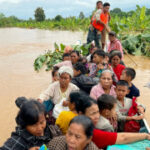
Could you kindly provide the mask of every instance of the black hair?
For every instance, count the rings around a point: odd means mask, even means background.
[[[131,81],[132,80],[136,77],[136,71],[132,68],[128,67],[124,69],[124,70],[126,74],[126,75],[131,77]]]
[[[64,53],[62,57],[63,61],[64,59],[64,57],[70,57],[70,54],[68,53]]]
[[[111,37],[112,36],[116,37],[116,32],[112,31],[108,33]]]
[[[111,5],[107,2],[103,4],[103,7],[106,7]]]
[[[26,126],[35,124],[37,123],[39,119],[39,115],[42,114],[46,115],[45,114],[45,109],[44,105],[39,102],[36,100],[27,100],[26,102],[21,105],[20,110],[16,118],[16,121],[17,125],[21,126],[21,128],[25,128]]]
[[[58,68],[60,67],[54,66],[52,72],[52,77],[54,77],[56,72],[60,69]]]
[[[84,92],[80,91],[75,91],[71,92],[69,96],[70,98],[70,102],[75,104],[75,108],[78,113],[81,112],[85,101],[86,101],[85,96],[86,98],[86,94]]]
[[[117,103],[117,101],[113,96],[106,94],[104,94],[100,96],[97,101],[100,112],[101,112],[106,109],[111,110],[114,106],[115,103]]]
[[[83,128],[86,136],[88,139],[91,138],[92,134],[93,136],[94,124],[93,125],[92,120],[88,117],[83,115],[79,115],[79,116],[74,117],[71,121],[69,125],[69,126],[74,123],[81,125],[82,125]]]
[[[110,63],[111,61],[114,56],[118,56],[121,60],[122,59],[122,55],[120,51],[118,50],[113,50],[112,52],[111,50],[110,57]]]
[[[93,57],[96,53],[98,56],[103,56],[101,57],[105,58],[105,52],[102,50],[97,50],[93,53]]]
[[[21,108],[22,105],[26,102],[27,102],[27,98],[25,97],[18,97],[15,101],[16,106],[19,108]]]
[[[116,85],[116,87],[119,86],[127,86],[125,87],[129,88],[129,85],[127,81],[123,80],[119,80]]]
[[[80,54],[79,51],[75,50],[71,51],[71,52],[70,56],[72,53],[76,53],[78,57],[79,56],[80,58]]]
[[[102,1],[97,1],[96,4],[97,6],[99,2],[100,3],[103,5],[103,2]]]
[[[74,66],[73,64],[73,68],[76,70],[81,72],[81,74],[85,74],[86,72],[86,68],[81,62],[77,62]]]

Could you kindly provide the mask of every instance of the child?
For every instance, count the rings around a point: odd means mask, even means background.
[[[99,97],[97,103],[98,101],[98,105],[100,113],[100,118],[96,126],[97,129],[100,129],[104,131],[112,132],[116,131],[117,125],[117,123],[112,125],[110,121],[110,118],[112,118],[112,115],[115,114],[116,114],[116,109],[117,101],[113,96],[105,94],[103,94],[103,95]]]
[[[124,127],[125,121],[136,120],[134,121],[139,120],[143,119],[144,115],[136,116],[128,116],[128,112],[132,105],[132,99],[131,99],[124,97],[128,94],[129,90],[129,86],[127,82],[123,80],[122,80],[118,81],[118,82],[116,86],[117,104],[117,112],[119,124],[118,129],[118,131],[124,131]],[[143,107],[139,105],[138,107],[138,111],[141,112],[143,108],[141,108]]]
[[[19,97],[16,101],[17,106],[20,107],[19,113],[17,114],[16,121],[17,124],[16,131],[12,132],[11,137],[6,141],[2,147],[0,147],[1,150],[30,150],[30,148],[36,147],[37,149],[43,145],[43,144],[47,144],[54,136],[61,135],[59,128],[56,129],[58,130],[55,130],[55,135],[51,132],[50,127],[47,126],[45,116],[45,110],[44,105],[39,102],[35,100],[29,100],[29,102],[26,98],[22,97],[20,99]],[[55,128],[53,128],[54,131]]]
[[[58,73],[59,67],[55,66],[54,65],[52,72],[52,82],[58,81],[59,80],[59,76]]]
[[[129,93],[125,96],[132,99],[134,97],[139,97],[140,96],[140,92],[138,88],[132,83],[132,80],[135,78],[136,74],[135,70],[132,68],[126,68],[122,71],[121,80],[124,80],[128,82],[129,86]]]
[[[70,111],[65,111],[61,112],[58,118],[57,119],[55,124],[59,126],[63,134],[66,134],[70,121],[76,116],[80,113],[82,106],[82,101],[84,100],[82,100],[85,94],[81,92],[77,91],[73,91],[75,92],[71,92],[69,98],[69,104],[68,104]]]
[[[121,64],[120,63],[122,56],[121,57],[121,52],[120,52],[116,50],[117,51],[113,51],[110,56],[110,59],[111,65],[115,74],[116,74],[118,80],[120,80],[120,75],[121,77],[122,72],[125,68],[125,66]]]

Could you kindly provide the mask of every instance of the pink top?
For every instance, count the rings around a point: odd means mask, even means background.
[[[72,68],[72,62],[68,60],[64,61],[63,61],[54,65],[55,66],[60,67],[64,66],[68,66]]]
[[[99,99],[97,98],[103,94],[105,94],[104,90],[101,85],[100,83],[96,85],[91,89],[90,96],[96,100]],[[115,97],[116,97],[115,86],[113,85],[112,84],[109,95],[111,95]]]
[[[117,39],[115,40],[114,41],[109,43],[108,46],[108,53],[109,53],[113,50],[119,50],[121,52],[122,56],[123,59],[123,49],[121,43],[121,42]]]

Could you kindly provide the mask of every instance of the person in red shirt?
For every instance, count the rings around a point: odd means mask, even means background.
[[[146,133],[124,133],[106,132],[95,128],[93,132],[93,134],[92,141],[96,144],[98,148],[105,148],[109,145],[120,144],[125,144],[134,142],[146,139],[150,140],[150,135]],[[98,106],[96,100],[94,100],[88,96],[86,94],[84,97],[84,101],[82,106],[82,110],[81,114],[83,114],[89,117],[92,121],[95,126],[98,122],[100,115]]]
[[[114,50],[110,55],[110,59],[111,65],[115,74],[116,74],[118,80],[120,80],[120,75],[121,77],[122,72],[125,68],[125,66],[121,64],[120,63],[122,56],[120,51],[116,50]]]

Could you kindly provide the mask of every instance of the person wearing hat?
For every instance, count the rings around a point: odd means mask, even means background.
[[[121,42],[117,39],[116,34],[114,31],[110,31],[112,32],[109,32],[109,37],[110,43],[108,45],[108,53],[110,53],[114,50],[117,50],[121,52],[122,56],[123,59],[123,50]]]

